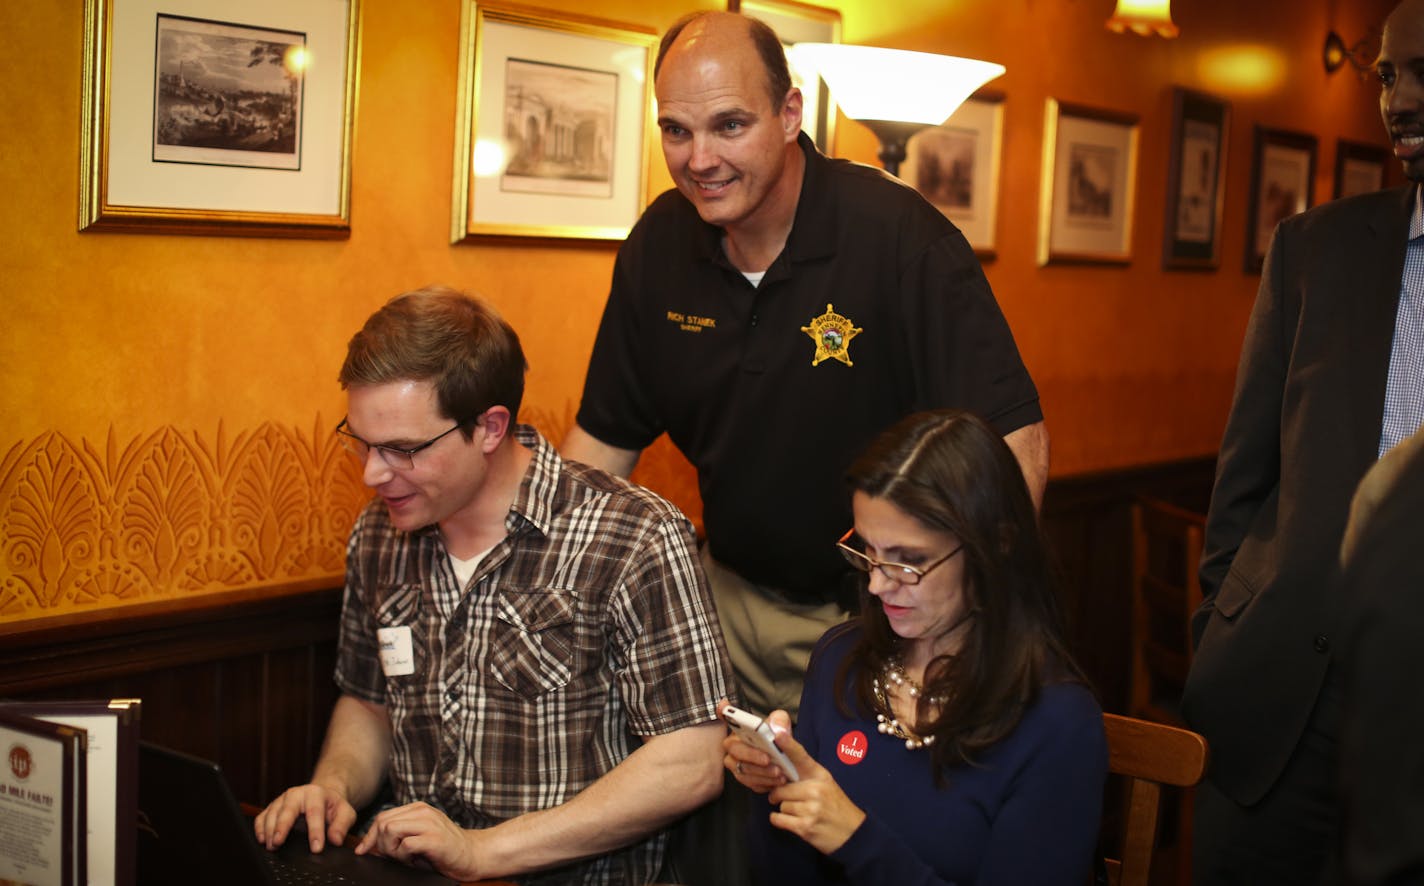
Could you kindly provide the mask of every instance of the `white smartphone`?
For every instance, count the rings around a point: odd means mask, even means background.
[[[744,741],[768,754],[772,759],[774,764],[781,768],[790,782],[799,781],[799,775],[795,767],[783,751],[774,744],[774,732],[770,724],[763,718],[729,705],[722,710],[722,717],[731,729]]]

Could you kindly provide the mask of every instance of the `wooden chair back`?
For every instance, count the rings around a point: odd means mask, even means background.
[[[1118,715],[1103,714],[1109,752],[1109,771],[1126,779],[1129,784],[1119,860],[1108,859],[1106,863],[1109,886],[1148,886],[1155,843],[1162,784],[1187,788],[1199,782],[1204,774],[1208,759],[1207,743],[1201,735],[1185,729]]]
[[[1133,716],[1182,726],[1178,705],[1191,657],[1190,620],[1203,598],[1197,574],[1201,558],[1205,516],[1156,499],[1142,497],[1135,502],[1132,510],[1133,530],[1133,560],[1132,673],[1129,711]]]

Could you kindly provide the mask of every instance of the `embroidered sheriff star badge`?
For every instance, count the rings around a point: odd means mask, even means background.
[[[851,340],[864,330],[853,326],[849,319],[834,312],[832,305],[828,303],[826,313],[813,319],[809,326],[801,327],[801,331],[807,334],[816,344],[816,351],[811,365],[815,366],[828,359],[835,359],[849,366],[853,365],[848,353],[848,347]]]

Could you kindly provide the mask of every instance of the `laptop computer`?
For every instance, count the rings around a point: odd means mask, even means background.
[[[328,846],[320,853],[312,854],[301,834],[295,831],[277,852],[269,852],[256,841],[251,819],[244,815],[216,763],[140,741],[138,836],[138,882],[155,886],[202,883],[220,886],[281,886],[286,883],[411,886],[430,886],[455,883],[441,875],[375,856],[357,856],[352,849],[357,839],[350,837],[342,847]]]

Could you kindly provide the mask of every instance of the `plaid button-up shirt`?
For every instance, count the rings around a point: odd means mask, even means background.
[[[562,460],[533,428],[519,426],[515,438],[535,455],[506,521],[508,536],[484,556],[467,587],[459,586],[437,527],[406,533],[392,527],[385,505],[377,498],[360,515],[350,537],[336,680],[343,693],[386,706],[394,732],[389,776],[399,802],[425,801],[465,828],[479,828],[564,803],[625,759],[645,737],[712,721],[717,699],[730,694],[732,678],[689,522],[677,509],[654,494],[602,472]],[[644,883],[656,877],[663,859],[666,835],[659,833],[617,852],[549,872],[538,878],[563,883]],[[401,626],[411,627],[415,673],[386,677],[380,664],[377,629]]]

